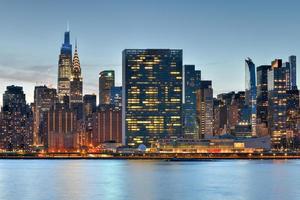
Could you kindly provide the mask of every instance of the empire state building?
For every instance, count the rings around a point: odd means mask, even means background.
[[[58,97],[60,102],[62,102],[64,98],[64,96],[70,96],[70,82],[72,75],[72,46],[70,43],[70,34],[69,30],[67,30],[64,35],[64,43],[63,43],[60,51],[58,67]]]

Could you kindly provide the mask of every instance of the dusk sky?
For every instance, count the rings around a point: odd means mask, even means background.
[[[174,48],[183,49],[183,64],[195,64],[197,68],[202,70],[202,79],[211,79],[213,83],[214,94],[236,90],[244,90],[244,59],[250,56],[256,65],[269,64],[274,58],[282,58],[285,62],[289,55],[296,55],[300,60],[300,1],[273,1],[209,0],[205,1],[197,0],[154,0],[148,1],[136,0],[111,0],[103,1],[99,0],[89,1],[53,0],[49,1],[31,0],[22,1],[6,0],[0,0],[0,94],[2,103],[2,95],[7,85],[23,85],[26,95],[27,101],[32,102],[35,85],[50,85],[56,88],[57,83],[58,57],[67,23],[69,20],[72,44],[77,37],[84,85],[84,93],[98,93],[98,73],[103,70],[112,69],[116,71],[116,84],[121,85],[121,53],[124,48]],[[298,85],[300,71],[298,67]]]

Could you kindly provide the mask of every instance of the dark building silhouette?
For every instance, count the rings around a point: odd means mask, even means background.
[[[28,105],[26,104],[25,95],[22,87],[11,85],[13,86],[8,86],[3,96],[3,104],[1,116],[0,147],[7,150],[28,150],[31,148],[33,141],[33,121],[32,112]]]

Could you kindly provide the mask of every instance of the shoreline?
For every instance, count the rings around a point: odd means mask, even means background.
[[[223,160],[281,160],[300,159],[300,153],[245,153],[182,153],[156,153],[134,154],[123,154],[117,153],[113,154],[97,153],[84,154],[76,153],[59,153],[39,154],[35,153],[27,154],[5,153],[0,153],[0,160],[11,159],[46,160],[69,160],[67,159],[73,160],[77,159],[86,160],[152,160],[187,161],[200,161]]]

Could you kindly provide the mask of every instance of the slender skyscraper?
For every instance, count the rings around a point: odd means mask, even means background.
[[[297,89],[297,82],[296,67],[296,56],[293,55],[289,57],[290,71],[289,69],[290,77],[290,89],[295,90]]]
[[[201,78],[201,71],[199,70],[195,70],[195,65],[184,65],[184,101],[185,99],[184,106],[183,114],[184,118],[183,120],[184,122],[184,134],[186,138],[198,138],[199,127],[197,122],[196,105],[196,90],[200,88]]]
[[[198,135],[199,133],[199,138],[211,138],[213,135],[213,96],[212,81],[206,81],[208,80],[204,81],[201,81],[200,87],[196,91],[196,103],[197,119],[199,128]]]
[[[181,115],[182,107],[182,50],[174,49],[127,49],[123,51],[123,64],[122,68],[123,74],[123,93],[122,97],[123,131],[126,135],[127,145],[135,147],[142,143],[148,146],[157,139],[166,138],[177,138],[182,137],[182,119]]]
[[[282,148],[282,140],[286,135],[286,129],[287,113],[286,115],[287,107],[287,92],[286,94],[287,88],[287,73],[289,72],[288,68],[282,67],[282,59],[277,59],[272,62],[271,68],[268,72],[268,99],[269,103],[268,108],[268,125],[270,136],[271,134],[273,148]]]
[[[271,67],[270,65],[262,65],[258,67],[257,68],[257,118],[259,123],[263,123],[267,125],[268,117],[268,70],[272,68]]]
[[[72,74],[72,46],[70,43],[70,34],[69,30],[67,30],[64,35],[64,43],[63,43],[60,51],[58,67],[58,93],[59,101],[62,102],[64,97],[65,96],[69,96],[70,94],[70,81]]]
[[[115,86],[115,74],[113,70],[108,70],[100,72],[99,77],[99,104],[110,104],[110,100],[111,88]]]
[[[251,59],[249,58],[245,60],[245,78],[246,82],[245,87],[246,85],[245,92],[245,102],[251,111],[250,121],[252,130],[252,136],[256,136],[256,77],[255,73],[256,69],[255,70],[255,65]]]
[[[78,53],[77,48],[77,44],[76,42],[75,49],[73,60],[72,73],[70,83],[70,104],[78,103],[82,103],[83,99],[82,98],[83,82],[82,84],[81,68]]]

